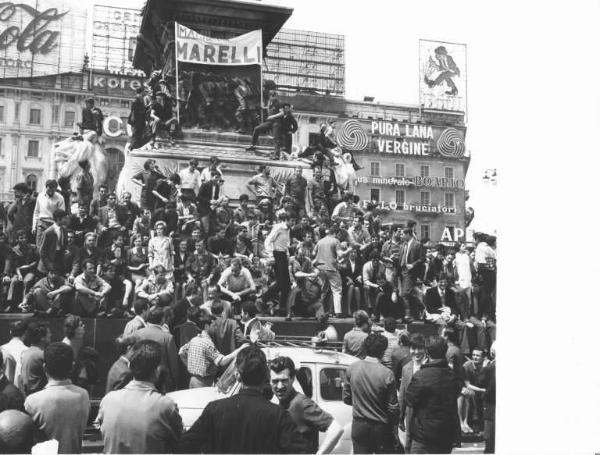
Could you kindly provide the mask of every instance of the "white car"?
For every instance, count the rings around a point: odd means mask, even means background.
[[[344,430],[341,438],[332,453],[352,453],[351,433],[352,415],[352,407],[342,403],[342,389],[347,367],[360,359],[353,356],[332,350],[306,347],[276,346],[262,347],[268,361],[278,356],[286,356],[292,359],[296,367],[296,379],[294,383],[295,389],[315,401],[322,409],[331,414]],[[172,392],[166,395],[173,399],[178,407],[185,429],[189,428],[198,418],[209,402],[231,396],[238,392],[240,385],[235,379],[235,362],[232,362],[214,387],[197,388]],[[325,434],[320,433],[320,443]],[[272,401],[277,404],[275,396]]]

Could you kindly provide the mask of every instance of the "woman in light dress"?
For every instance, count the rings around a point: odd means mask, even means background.
[[[156,222],[154,227],[155,231],[155,236],[151,238],[148,244],[148,251],[149,269],[151,270],[158,265],[162,265],[166,270],[168,279],[172,278],[174,256],[175,252],[171,238],[165,235],[166,223],[162,221]]]

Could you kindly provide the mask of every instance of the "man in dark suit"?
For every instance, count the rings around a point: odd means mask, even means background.
[[[440,275],[437,286],[429,288],[426,292],[424,301],[427,314],[427,320],[443,326],[447,325],[453,327],[459,335],[460,345],[461,350],[464,354],[470,352],[468,337],[468,328],[472,328],[473,324],[467,321],[468,315],[462,314],[456,304],[456,298],[455,293],[448,285],[448,278],[444,275]]]
[[[98,230],[100,233],[98,241],[98,247],[108,247],[112,242],[113,235],[117,232],[126,231],[125,227],[127,220],[127,208],[117,204],[117,197],[115,193],[110,193],[107,199],[107,204],[99,209],[98,214]]]
[[[220,189],[219,181],[221,178],[221,174],[215,170],[211,172],[211,180],[203,183],[200,187],[198,195],[197,204],[198,215],[199,215],[206,236],[210,230],[210,216],[215,206],[211,206],[211,201],[219,199]]]
[[[193,426],[182,436],[174,453],[303,453],[304,442],[289,414],[283,407],[270,403],[264,394],[265,385],[269,382],[269,372],[265,354],[255,345],[239,351],[236,360],[236,376],[242,383],[240,392],[232,397],[210,402]],[[232,429],[236,429],[235,437],[232,437]]]
[[[139,86],[136,90],[136,96],[131,106],[131,111],[128,118],[128,123],[132,128],[131,150],[139,148],[144,144],[144,132],[146,124],[146,116],[147,118],[146,106],[144,100],[144,88]]]
[[[362,258],[359,254],[359,247],[357,244],[343,260],[340,267],[340,273],[342,278],[344,299],[343,300],[346,304],[346,310],[345,314],[352,314],[357,311],[362,307],[362,280],[363,262]]]
[[[402,232],[403,246],[400,253],[399,264],[399,274],[401,278],[402,297],[407,296],[414,287],[416,283],[416,278],[423,276],[423,268],[425,259],[424,254],[424,250],[421,243],[414,238],[412,229],[406,228]],[[410,308],[407,304],[405,308],[405,314],[407,317],[412,316],[410,313]]]
[[[178,363],[179,361],[175,341],[173,335],[163,330],[160,324],[163,322],[164,310],[161,306],[150,309],[146,319],[147,327],[137,330],[134,334],[138,341],[143,340],[149,340],[157,342],[161,347],[161,373],[159,379],[162,382],[161,387],[157,387],[159,390],[168,391],[174,390],[178,377]]]
[[[54,223],[43,232],[40,248],[40,260],[38,264],[38,271],[43,274],[47,274],[49,269],[55,269],[61,276],[68,272],[65,268],[64,254],[67,244],[67,237],[66,228],[68,227],[70,218],[65,210],[59,209],[53,213]]]

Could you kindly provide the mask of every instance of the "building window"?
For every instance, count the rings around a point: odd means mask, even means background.
[[[15,115],[14,120],[18,122],[20,117],[20,104],[21,103],[17,102],[15,104]]]
[[[104,107],[108,107],[110,103],[110,100],[106,98],[100,98],[99,102],[100,106]]]
[[[421,165],[420,168],[420,176],[423,177],[429,177],[429,165]]]
[[[28,142],[28,146],[27,157],[34,158],[38,158],[39,154],[39,141],[35,140],[31,140]]]
[[[427,224],[421,224],[420,229],[420,241],[425,243],[428,239],[429,241],[430,231],[430,226]]]
[[[454,208],[455,204],[455,194],[453,193],[445,193],[445,206],[449,208]]]
[[[75,103],[76,101],[76,96],[74,95],[66,95],[65,99],[67,103]]]
[[[397,190],[396,193],[396,202],[399,206],[405,204],[405,191],[403,190]]]
[[[404,177],[405,175],[405,166],[406,165],[397,163],[396,166],[396,177]]]
[[[2,137],[0,137],[0,156],[3,156],[3,149],[2,145],[3,147]]]
[[[371,189],[370,194],[371,192],[371,201],[379,203],[380,199],[380,189]]]
[[[75,122],[75,112],[71,111],[66,111],[65,114],[64,126],[67,127],[73,127]]]
[[[37,183],[38,179],[36,175],[35,174],[31,174],[26,177],[26,183],[29,189],[34,192],[37,191]]]
[[[54,105],[52,111],[52,123],[55,124],[59,123],[60,113],[60,106],[58,105]]]
[[[4,121],[4,116],[5,108],[4,106],[0,106],[0,123],[3,123]]]
[[[378,162],[371,162],[371,176],[380,176],[380,163]]]
[[[120,103],[120,107],[128,109],[130,106],[130,101],[128,100],[121,100]]]
[[[33,125],[40,125],[41,123],[41,109],[33,108],[34,109],[30,109],[30,112],[29,123]]]
[[[430,203],[430,192],[428,191],[421,191],[421,205],[429,205]]]
[[[453,179],[454,177],[454,170],[455,169],[446,167],[445,170],[445,178],[449,179]]]

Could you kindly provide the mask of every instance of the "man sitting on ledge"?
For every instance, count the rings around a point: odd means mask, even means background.
[[[160,306],[165,306],[170,304],[173,299],[174,293],[173,281],[166,279],[166,270],[162,265],[158,265],[153,268],[151,276],[143,281],[136,289],[135,293],[137,298],[147,300],[151,306],[157,305]]]
[[[76,291],[73,313],[83,317],[94,317],[95,315],[102,316],[106,314],[105,310],[98,313],[99,308],[106,309],[106,297],[112,287],[104,280],[97,275],[97,266],[94,261],[88,259],[83,262],[83,273],[76,277],[74,282]]]

